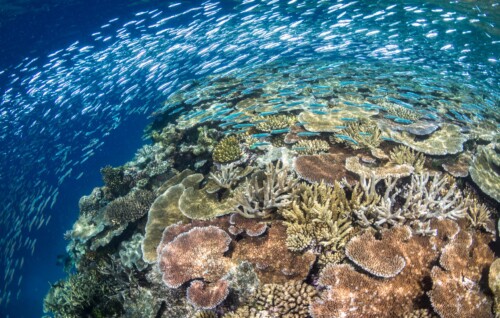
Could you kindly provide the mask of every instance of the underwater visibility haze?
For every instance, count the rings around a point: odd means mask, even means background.
[[[500,268],[498,238],[500,187],[500,3],[495,1],[314,1],[310,0],[157,1],[95,3],[74,1],[45,3],[13,1],[1,5],[0,116],[0,213],[0,317],[196,317],[200,318],[287,317],[321,318],[332,317],[500,317]]]

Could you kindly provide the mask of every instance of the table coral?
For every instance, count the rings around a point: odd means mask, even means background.
[[[295,158],[293,165],[294,170],[300,178],[312,183],[319,183],[323,182],[328,185],[333,186],[336,181],[340,181],[345,178],[349,184],[353,184],[355,180],[346,169],[344,163],[347,157],[351,155],[346,152],[337,152],[334,154],[323,154],[307,156],[300,156]]]
[[[199,280],[193,280],[187,290],[187,298],[189,302],[194,306],[201,309],[212,309],[214,308],[225,300],[229,292],[228,283],[227,281],[221,279],[216,282],[211,284],[206,284]]]
[[[233,260],[237,262],[242,261],[247,261],[255,265],[261,283],[283,283],[291,279],[303,279],[307,276],[312,265],[316,261],[316,256],[310,252],[306,252],[302,254],[292,252],[288,250],[286,243],[287,234],[286,233],[286,227],[280,222],[274,222],[267,235],[259,237],[246,237],[240,240],[236,245],[232,255]]]
[[[430,155],[439,155],[456,154],[463,151],[463,144],[468,140],[468,136],[462,132],[459,126],[452,124],[443,124],[440,129],[435,132],[426,139],[420,141],[410,134],[405,132],[401,133],[391,132],[389,137],[417,151]]]
[[[268,227],[265,222],[260,222],[259,220],[251,218],[246,218],[237,213],[235,213],[230,216],[229,223],[231,224],[228,230],[231,234],[236,235],[243,233],[245,233],[249,236],[259,236],[265,233]]]
[[[492,147],[486,146],[479,146],[477,152],[469,169],[470,174],[473,180],[479,187],[482,191],[500,203],[500,175],[499,171],[500,163],[500,156],[497,151],[497,150]]]
[[[313,132],[340,132],[350,120],[361,120],[368,119],[373,116],[378,114],[378,109],[370,109],[361,107],[347,106],[341,106],[343,107],[333,109],[328,113],[324,114],[320,114],[309,111],[305,111],[299,114],[298,118],[299,122],[303,123],[306,130]]]
[[[375,167],[371,167],[364,165],[360,163],[359,157],[348,157],[345,162],[345,166],[347,170],[365,178],[370,178],[371,175],[373,175],[378,179],[382,179],[391,177],[395,178],[399,178],[408,176],[414,172],[414,168],[408,164],[400,164],[396,165],[388,164],[383,166]]]

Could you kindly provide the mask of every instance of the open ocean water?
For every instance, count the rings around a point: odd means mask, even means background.
[[[495,298],[485,282],[498,245],[482,237],[496,229],[500,191],[500,65],[500,3],[496,1],[315,1],[301,0],[279,1],[71,1],[6,1],[0,7],[0,317],[195,317],[249,317],[251,312],[228,315],[246,305],[257,308],[252,317],[284,317],[283,307],[252,301],[265,294],[262,286],[300,281],[311,297],[293,317],[339,317],[348,312],[355,318],[369,315],[357,306],[330,304],[325,299],[342,299],[342,295],[329,295],[327,274],[355,267],[361,286],[379,287],[367,273],[393,282],[408,273],[410,265],[423,268],[422,289],[398,317],[409,317],[410,311],[420,309],[447,318],[455,315],[439,297],[438,280],[453,285],[457,294],[464,293],[463,302],[475,302],[479,310],[457,309],[464,318],[470,313],[491,317]],[[454,267],[437,254],[432,264],[417,265],[400,247],[389,245],[389,262],[400,269],[381,273],[352,251],[368,227],[380,234],[405,226],[417,237],[442,237],[435,222],[444,219],[457,221],[457,236],[485,244],[482,263],[472,258],[466,267],[481,269],[465,277],[469,285],[450,281]],[[376,188],[381,201],[373,210],[352,205],[347,216],[320,216],[310,224],[327,223],[327,236],[349,227],[349,234],[339,234],[335,244],[311,230],[293,234],[291,228],[309,222],[306,211],[302,223],[286,209],[304,196],[291,188],[279,193],[280,178],[293,185],[300,180],[332,187],[340,181],[348,198],[355,197],[357,179],[371,181],[374,189],[363,188],[365,197]],[[162,230],[180,221],[193,228],[179,230],[155,252],[162,234],[148,251],[153,230],[149,227],[161,195],[173,187],[180,192],[175,209],[170,206]],[[184,263],[171,259],[176,248],[199,251],[201,260],[208,263],[204,276]],[[400,143],[426,156],[423,173],[416,162],[400,162],[388,156]],[[301,268],[280,264],[252,255],[257,248],[262,255],[281,250],[284,260]],[[408,199],[420,181],[430,194],[416,203]],[[82,291],[80,300],[72,286],[88,286],[97,281],[113,287]],[[260,285],[237,271],[242,262],[250,266]],[[220,256],[204,253],[203,241],[220,239],[209,250],[220,249]],[[189,168],[190,181],[167,182]],[[276,182],[272,201],[265,196],[266,183]],[[339,168],[325,157],[338,155],[347,168]],[[248,279],[229,279],[230,268]],[[253,195],[242,193],[252,187],[246,179],[256,181]],[[127,247],[121,242],[133,243],[138,237],[140,249]],[[277,179],[266,179],[256,171],[260,168]],[[434,175],[439,171],[455,181]],[[367,242],[367,250],[380,243]],[[257,293],[249,297],[244,289]],[[101,171],[104,166],[118,167]],[[398,172],[386,172],[397,166]]]

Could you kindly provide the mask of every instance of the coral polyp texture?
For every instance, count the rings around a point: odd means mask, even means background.
[[[498,218],[499,180],[498,120],[489,118],[475,106],[485,104],[481,94],[470,94],[453,86],[453,94],[418,84],[397,72],[383,78],[357,64],[298,61],[287,69],[273,62],[254,71],[207,76],[170,95],[147,132],[154,144],[143,146],[131,161],[119,167],[102,168],[104,184],[79,200],[80,217],[66,234],[70,263],[77,270],[66,279],[52,285],[43,305],[57,317],[290,318],[407,318],[492,317],[500,314],[500,268],[494,254]],[[460,107],[466,103],[475,107],[462,111]],[[353,83],[366,83],[358,90]]]

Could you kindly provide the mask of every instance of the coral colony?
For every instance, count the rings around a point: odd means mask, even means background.
[[[77,272],[51,286],[44,303],[45,311],[60,317],[209,317],[239,318],[258,317],[439,317],[443,318],[500,316],[500,264],[494,253],[500,194],[500,134],[498,113],[487,107],[465,110],[461,103],[482,104],[481,96],[463,91],[461,97],[441,89],[437,100],[432,87],[406,85],[404,97],[397,92],[401,79],[389,79],[372,86],[359,67],[355,72],[346,65],[332,65],[306,62],[280,73],[287,66],[278,64],[229,76],[215,76],[172,95],[147,130],[153,144],[142,147],[134,160],[120,167],[105,167],[101,171],[105,185],[80,199],[80,217],[67,234],[68,249]],[[190,111],[177,112],[184,107]]]

